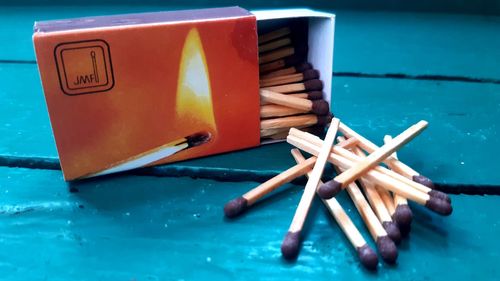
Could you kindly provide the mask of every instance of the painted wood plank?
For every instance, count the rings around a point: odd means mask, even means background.
[[[500,85],[489,84],[422,81],[390,79],[375,79],[336,77],[333,83],[333,112],[346,123],[375,142],[381,145],[383,135],[387,133],[395,135],[401,132],[407,127],[421,119],[429,120],[430,125],[428,129],[400,152],[401,158],[420,172],[440,183],[457,184],[500,185],[500,175],[496,172],[495,155],[500,153],[496,140],[500,125],[496,120],[500,120]],[[0,84],[0,97],[4,102],[0,103],[0,135],[0,158],[8,158],[15,162],[24,159],[34,162],[46,162],[43,167],[53,168],[57,163],[57,154],[35,65],[0,65],[0,73],[9,83]],[[284,170],[295,163],[289,155],[290,145],[281,143],[248,150],[181,162],[152,169],[147,172],[162,175],[190,175],[206,177],[207,173],[213,177],[220,178],[229,177],[228,172],[248,176],[253,180],[260,180]]]
[[[500,80],[500,72],[493,58],[500,56],[500,37],[496,34],[500,26],[500,17],[494,16],[386,12],[358,12],[343,10],[332,10],[330,5],[315,4],[320,8],[337,13],[334,72],[343,73],[429,75],[441,75]],[[86,5],[84,9],[80,6],[27,6],[17,7],[5,6],[0,9],[0,27],[1,41],[6,43],[0,45],[0,60],[35,60],[31,39],[33,22],[39,20],[56,19],[98,15],[191,8],[196,6],[179,3],[167,5]],[[245,8],[263,7],[252,3],[245,3]],[[207,7],[206,3],[201,7]]]
[[[380,265],[377,273],[366,272],[359,264],[349,243],[325,209],[316,200],[309,218],[299,259],[294,263],[283,262],[280,253],[280,244],[301,194],[301,187],[290,185],[256,206],[239,219],[228,221],[223,218],[222,207],[225,202],[255,186],[252,182],[230,183],[184,178],[163,178],[127,175],[84,182],[74,187],[71,194],[57,171],[0,168],[0,192],[2,199],[0,206],[0,226],[2,246],[0,253],[0,272],[5,280],[108,280],[112,279],[133,280],[246,280],[258,277],[267,280],[294,279],[377,280],[496,280],[500,272],[497,263],[500,252],[500,245],[497,241],[500,224],[497,209],[500,197],[492,196],[452,196],[454,211],[451,217],[439,217],[418,206],[413,206],[415,218],[410,239],[404,241],[399,248],[399,260],[396,266]],[[355,209],[343,192],[339,196],[340,201],[364,236],[373,244]]]

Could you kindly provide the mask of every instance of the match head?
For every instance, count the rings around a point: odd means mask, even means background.
[[[206,143],[210,141],[211,139],[211,133],[205,131],[203,132],[199,132],[192,135],[186,137],[187,142],[189,147],[193,147],[201,145]]]
[[[420,175],[414,175],[412,178],[413,181],[428,187],[432,189],[434,189],[435,188],[433,182],[428,178],[424,176]]]
[[[393,240],[395,244],[399,244],[401,241],[401,233],[398,227],[395,222],[389,221],[384,221],[386,222],[382,222],[382,225],[385,230],[386,230],[388,237],[392,239]]]
[[[311,100],[318,100],[323,98],[323,92],[319,91],[312,91],[307,93],[308,95],[308,99]]]
[[[411,229],[411,224],[413,216],[412,212],[408,205],[404,204],[405,205],[399,205],[397,206],[393,215],[393,220],[396,222],[403,237],[406,237]]]
[[[248,202],[245,198],[241,197],[232,200],[227,203],[224,207],[224,213],[226,217],[231,218],[235,218],[246,210],[248,206]]]
[[[387,236],[380,236],[382,237],[378,237],[376,242],[377,248],[382,258],[386,263],[393,264],[396,262],[398,256],[398,252],[395,244],[392,239]]]
[[[307,70],[312,69],[313,65],[307,62],[302,62],[304,63],[300,63],[296,65],[295,64],[295,68],[297,72],[303,72]]]
[[[444,200],[440,199],[436,197],[430,196],[425,205],[427,208],[441,215],[446,216],[450,215],[452,212],[452,208],[451,204]]]
[[[330,109],[329,105],[326,101],[322,100],[316,100],[312,102],[312,112],[319,115],[324,115],[328,114]]]
[[[319,91],[323,90],[323,83],[322,81],[317,79],[312,79],[314,80],[310,80],[306,81],[303,83],[306,90],[311,91]]]
[[[317,121],[316,125],[323,126],[324,126],[330,123],[333,117],[329,114],[322,116],[317,116]]]
[[[318,70],[312,69],[308,70],[307,70],[303,72],[302,71],[303,79],[305,80],[318,79],[320,75]]]
[[[366,244],[356,249],[358,250],[357,251],[359,258],[361,262],[364,267],[370,270],[376,270],[377,268],[378,263],[378,259],[377,255],[373,249],[367,244]]]
[[[449,203],[451,203],[451,199],[447,194],[437,190],[431,190],[427,193],[432,197],[434,197],[445,201]]]
[[[319,187],[317,192],[320,197],[324,199],[329,199],[337,195],[342,189],[342,185],[338,182],[333,179],[325,183],[324,183]]]
[[[281,250],[283,257],[287,260],[293,260],[297,258],[299,252],[300,240],[300,231],[295,232],[291,232],[289,231],[286,235],[283,241],[281,246]]]

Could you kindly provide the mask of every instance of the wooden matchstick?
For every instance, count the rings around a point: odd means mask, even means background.
[[[280,186],[291,181],[296,178],[305,174],[312,168],[316,161],[311,157],[304,162],[296,165],[290,168],[258,186],[239,197],[230,201],[225,205],[224,210],[225,215],[229,218],[233,218],[241,214],[251,206],[258,200],[271,192]]]
[[[441,215],[449,215],[452,211],[451,205],[447,202],[438,198],[432,197],[427,194],[420,191],[393,177],[387,175],[375,169],[371,169],[363,176],[373,182],[393,192],[401,195],[417,203],[425,206],[429,209]],[[289,135],[287,138],[287,142],[296,147],[313,155],[317,155],[319,148],[312,143],[293,135]],[[330,155],[329,161],[333,164],[345,169],[349,169],[356,164],[356,162],[332,152]],[[342,149],[335,146],[334,149]]]
[[[273,129],[265,130],[261,130],[261,138],[281,139],[285,140],[288,135],[290,128],[286,127],[288,128]],[[298,126],[300,127],[295,127],[293,128],[298,128],[303,131],[306,132],[316,135],[321,135],[324,131],[324,127],[322,126]]]
[[[419,174],[411,168],[400,161],[390,156],[384,161],[387,165],[392,164],[393,170],[409,178],[418,183],[422,186],[426,186],[427,188],[421,190],[427,193],[431,196],[439,198],[447,201],[450,203],[451,201],[448,195],[442,192],[433,189],[434,186],[431,180]],[[353,130],[343,123],[340,123],[339,129],[345,136],[349,137],[356,137],[359,141],[359,146],[364,150],[369,153],[371,153],[378,149],[379,147]]]
[[[293,55],[288,57],[287,57],[265,64],[263,64],[259,65],[259,73],[263,74],[268,72],[280,70],[284,68],[292,66],[297,65],[304,62],[307,58],[304,56]]]
[[[392,218],[395,220],[399,227],[403,236],[407,236],[411,229],[411,224],[413,217],[413,215],[406,198],[395,193],[393,197],[394,201],[395,210]],[[392,136],[386,135],[384,138],[384,144],[392,140]],[[394,159],[399,160],[395,151],[392,156]],[[389,161],[389,168],[394,167],[393,162]]]
[[[308,110],[303,110],[275,104],[267,104],[269,105],[264,105],[260,107],[260,117],[263,118],[277,117],[290,116],[299,114],[303,114],[309,112]]]
[[[260,122],[260,126],[261,130],[272,129],[286,128],[290,128],[300,126],[321,125],[325,125],[330,122],[332,117],[329,115],[323,116],[319,116],[312,114],[301,115],[284,117],[263,120]]]
[[[307,47],[301,47],[303,46],[299,47],[286,47],[264,54],[259,57],[259,64],[264,64],[268,63],[287,57],[291,56],[295,54],[299,56],[303,56],[307,51]]]
[[[399,229],[392,219],[389,211],[386,207],[383,200],[379,195],[376,188],[371,182],[361,178],[359,181],[362,188],[372,208],[375,212],[382,225],[386,231],[389,237],[397,244],[399,244],[401,240],[401,234]],[[359,156],[363,153],[358,149],[354,148],[353,152]],[[342,137],[338,137],[339,142],[346,140]]]
[[[311,112],[318,115],[324,115],[329,113],[329,105],[326,101],[322,100],[316,100],[312,101],[307,99],[299,98],[294,97],[271,91],[260,89],[260,96],[263,101],[285,106],[292,108],[298,109],[307,112]]]
[[[274,71],[260,76],[260,79],[266,79],[280,76],[302,72],[313,68],[311,64],[306,62],[297,65],[288,67],[283,69]]]
[[[290,27],[284,27],[279,29],[278,29],[271,32],[261,35],[258,36],[258,41],[259,45],[273,40],[278,38],[283,37],[291,33],[291,31]]]
[[[347,170],[330,181],[320,186],[319,191],[320,195],[327,199],[332,197],[348,184],[358,178],[387,157],[419,134],[426,128],[428,123],[425,121],[421,121],[407,129],[395,138],[389,143],[384,145],[369,155],[361,161],[355,164],[355,166]]]
[[[278,48],[284,47],[292,44],[292,38],[288,37],[284,37],[284,38],[279,39],[259,46],[259,53],[262,53],[274,50]]]
[[[319,78],[319,73],[318,71],[314,69],[310,69],[300,73],[291,74],[287,75],[279,76],[271,78],[265,79],[260,80],[259,85],[260,83],[260,87],[267,87],[287,84],[292,83],[300,82]]]
[[[336,136],[339,123],[339,119],[333,118],[317,157],[315,164],[310,175],[292,221],[287,234],[286,235],[281,246],[281,250],[282,254],[285,259],[293,259],[297,257],[301,238],[301,232],[318,186],[325,166]]]
[[[395,263],[397,259],[398,253],[396,246],[393,240],[390,238],[363,195],[361,191],[355,182],[352,182],[345,187],[354,204],[361,216],[374,240],[376,242],[377,248],[384,261],[391,264]],[[338,167],[334,167],[338,174],[343,170]]]
[[[306,99],[314,101],[323,99],[323,93],[320,91],[312,91],[310,92],[305,92],[299,93],[287,94],[287,97],[292,97]],[[266,100],[261,99],[261,105],[264,105],[273,104],[273,103]]]
[[[310,80],[299,83],[295,83],[283,85],[268,87],[263,87],[262,89],[280,93],[289,93],[305,91],[320,91],[323,89],[323,85],[322,81],[317,79],[312,79],[314,80]]]
[[[336,221],[352,245],[356,250],[361,263],[368,269],[375,270],[378,264],[378,258],[376,254],[366,241],[340,204],[335,198],[332,198],[327,200],[321,199],[324,204]],[[299,164],[305,161],[305,159],[298,149],[292,149],[291,153],[297,163]],[[312,172],[305,174],[309,177]]]

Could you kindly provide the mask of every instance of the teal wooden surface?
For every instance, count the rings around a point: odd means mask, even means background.
[[[492,57],[497,57],[500,53],[500,37],[497,33],[500,27],[500,17],[496,16],[438,14],[387,12],[361,12],[345,10],[332,10],[331,6],[327,6],[326,10],[337,14],[335,41],[334,71],[342,73],[422,75],[439,75],[486,79],[500,82],[500,71]],[[193,4],[176,4],[151,5],[85,5],[84,9],[77,5],[67,6],[0,6],[0,40],[5,43],[0,45],[0,60],[16,60],[31,61],[35,60],[31,39],[33,23],[36,20],[57,19],[96,15],[193,8]],[[239,4],[246,8],[263,7],[252,2]],[[314,7],[321,7],[316,4],[310,4]]]
[[[279,248],[301,194],[301,186],[288,185],[252,209],[239,219],[229,221],[224,219],[222,209],[225,202],[255,186],[253,182],[230,183],[186,178],[163,178],[127,175],[78,183],[71,193],[58,171],[0,168],[1,182],[0,227],[2,247],[0,254],[0,274],[4,280],[243,280],[256,279],[262,280],[467,280],[497,280],[500,270],[497,265],[500,252],[498,237],[500,222],[497,210],[500,198],[495,196],[452,196],[455,212],[449,217],[437,216],[418,206],[413,206],[415,217],[411,237],[399,246],[400,257],[397,266],[380,265],[376,273],[367,272],[359,264],[347,240],[319,202],[315,202],[310,216],[299,259],[294,263],[283,262]],[[371,240],[354,208],[343,192],[338,198],[367,240]]]
[[[495,155],[500,154],[497,139],[500,128],[500,95],[500,85],[493,84],[385,79],[335,77],[333,81],[333,112],[345,122],[378,144],[382,144],[382,136],[387,133],[395,135],[403,131],[407,127],[421,119],[429,120],[429,128],[400,152],[401,158],[420,172],[440,183],[457,184],[500,185],[500,175],[496,172]],[[35,65],[23,64],[0,64],[0,74],[8,83],[0,83],[0,97],[4,102],[0,103],[1,118],[0,122],[0,158],[19,157],[23,159],[40,158],[57,164],[57,154]],[[177,163],[156,169],[157,173],[169,175],[179,174],[196,176],[200,171],[215,174],[222,178],[232,176],[224,173],[233,171],[267,176],[280,172],[294,163],[289,154],[289,146],[283,143],[263,146],[259,148]]]

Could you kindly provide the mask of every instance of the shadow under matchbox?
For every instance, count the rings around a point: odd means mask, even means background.
[[[45,97],[65,180],[79,179],[258,146],[262,143],[276,140],[284,129],[262,132],[262,123],[277,114],[291,115],[280,118],[294,118],[311,115],[310,120],[325,118],[311,114],[312,107],[319,103],[316,99],[330,100],[333,46],[334,15],[307,10],[260,11],[253,13],[238,7],[109,16],[39,22],[35,23],[33,39]],[[286,88],[296,103],[281,106],[278,92],[266,101],[259,93],[263,86]],[[261,31],[267,33],[295,22],[304,23],[306,37],[286,33],[271,33],[265,44],[261,42]],[[297,89],[315,82],[305,80],[319,78],[323,90],[308,94]],[[300,56],[293,64],[285,65],[290,58]],[[306,43],[296,48],[299,38]],[[264,62],[270,71],[262,72]],[[267,115],[261,117],[264,108]]]

